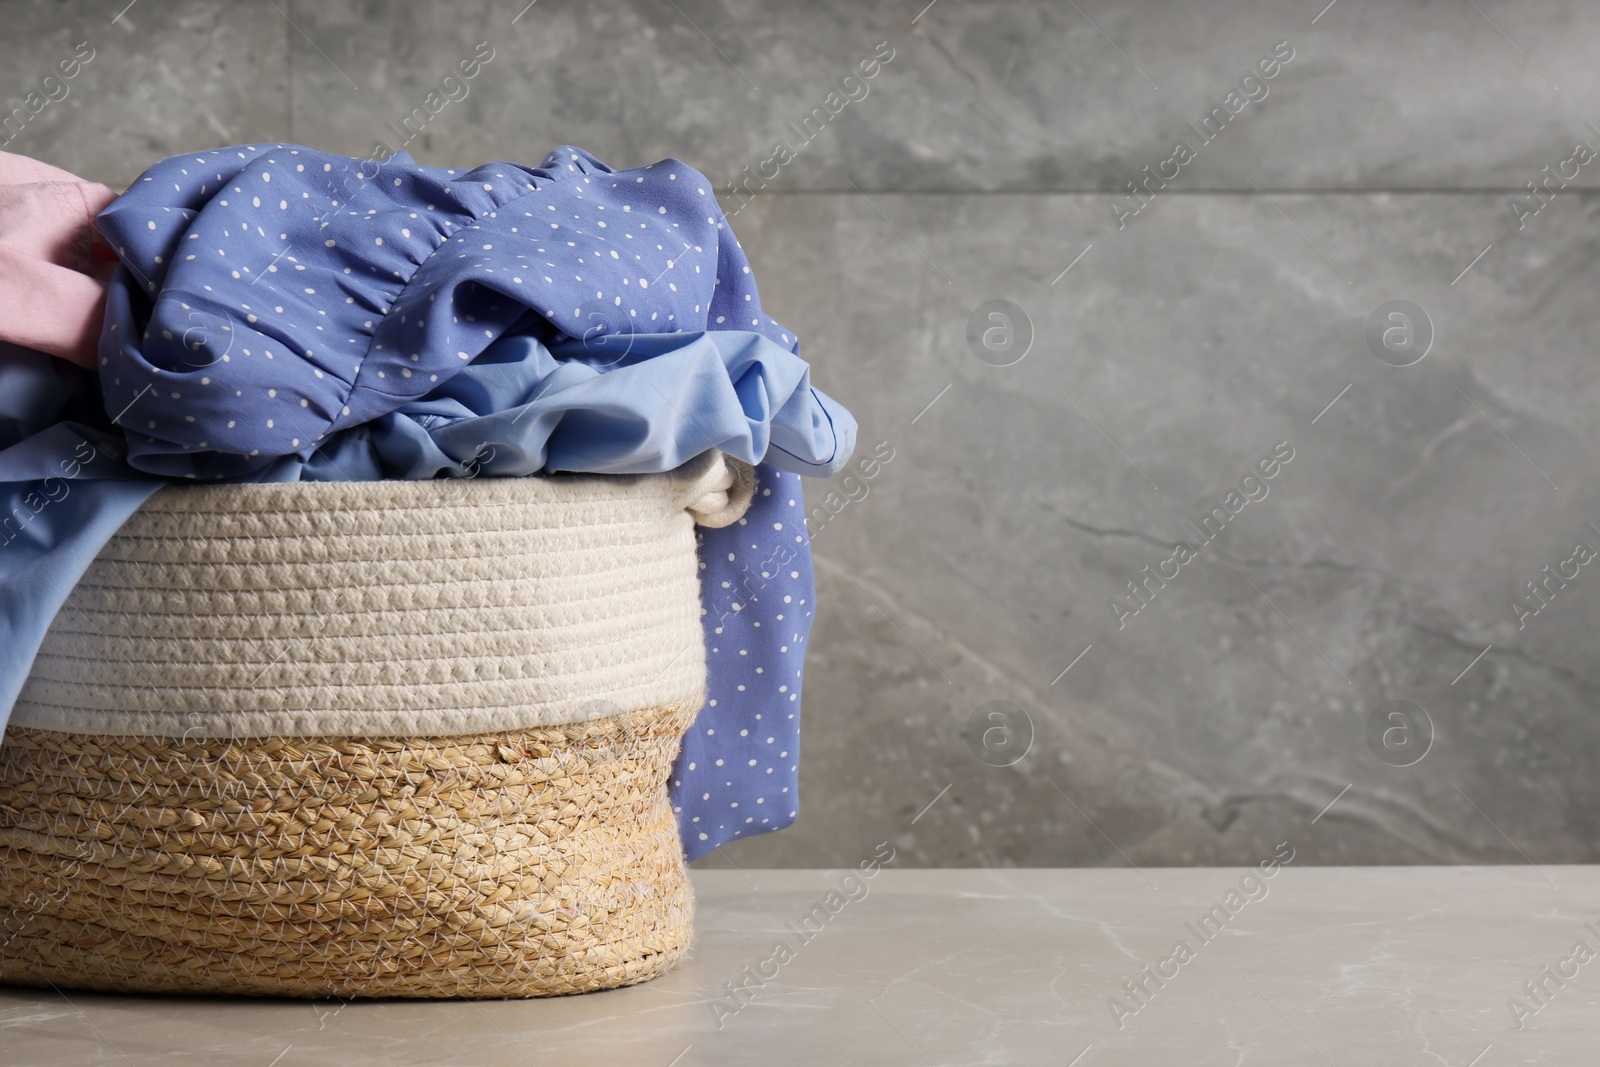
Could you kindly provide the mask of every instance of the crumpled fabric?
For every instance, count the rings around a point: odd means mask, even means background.
[[[617,173],[577,147],[558,147],[537,168],[501,161],[466,171],[420,166],[403,152],[380,164],[285,144],[226,148],[167,159],[151,168],[97,220],[123,262],[111,284],[100,350],[107,413],[127,428],[129,465],[153,473],[215,479],[259,472],[280,456],[308,456],[334,433],[371,422],[446,383],[502,336],[530,331],[547,343],[719,329],[752,330],[797,354],[793,336],[763,313],[750,269],[703,176],[675,159]],[[199,421],[200,410],[231,416]]]
[[[0,365],[15,358],[15,348],[39,351],[84,367],[93,367],[103,318],[106,287],[116,263],[115,255],[97,238],[92,219],[116,198],[112,189],[23,156],[0,152]]]
[[[615,363],[607,350],[568,340],[549,349],[528,334],[500,339],[462,372],[421,399],[359,427],[337,433],[305,462],[309,477],[318,480],[528,475],[536,472],[641,473],[672,470],[712,447],[746,462],[820,476],[832,473],[852,453],[856,426],[848,412],[811,386],[805,362],[759,335],[745,330],[641,336],[630,340],[627,355]]]

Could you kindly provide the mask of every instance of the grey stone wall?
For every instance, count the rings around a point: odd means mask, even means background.
[[[1574,146],[1600,149],[1600,12],[1586,4],[1531,0],[1441,3],[936,0],[892,4],[526,0],[453,4],[276,1],[0,2],[0,96],[11,109],[84,40],[95,55],[4,147],[119,185],[161,156],[231,142],[291,140],[365,156],[381,143],[436,165],[539,158],[553,145],[576,142],[618,167],[676,155],[713,177],[754,264],[768,311],[799,332],[819,383],[860,417],[863,447],[893,449],[873,477],[813,486],[812,501],[836,511],[814,531],[820,608],[807,674],[801,823],[726,850],[706,864],[844,866],[889,837],[907,865],[1248,864],[1288,837],[1307,863],[1592,862],[1600,858],[1596,655],[1600,573],[1577,544],[1600,550],[1600,493],[1595,482],[1597,174]],[[434,114],[427,95],[483,42],[494,56]]]

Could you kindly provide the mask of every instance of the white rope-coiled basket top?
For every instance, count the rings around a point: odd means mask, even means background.
[[[439,736],[571,723],[648,708],[700,706],[706,673],[693,525],[724,526],[743,516],[755,488],[752,468],[711,451],[676,471],[658,475],[567,475],[459,480],[180,486],[158,491],[109,542],[88,569],[47,633],[10,719],[19,726],[76,733],[179,737]]]

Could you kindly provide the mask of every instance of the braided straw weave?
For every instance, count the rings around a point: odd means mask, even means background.
[[[616,987],[656,977],[685,953],[691,936],[692,899],[665,781],[705,691],[693,523],[732,523],[747,506],[753,482],[718,459],[669,476],[197,487],[162,490],[110,542],[57,616],[0,744],[0,981],[140,992],[429,997],[545,996]]]
[[[499,735],[445,738],[172,741],[12,730],[0,752],[0,937],[0,979],[122,991],[356,996],[481,997],[566,994],[635,983],[661,974],[680,958],[689,943],[692,905],[675,823],[664,793],[666,773],[696,708],[643,712]]]

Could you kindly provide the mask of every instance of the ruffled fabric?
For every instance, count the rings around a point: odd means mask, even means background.
[[[266,467],[274,457],[311,454],[330,434],[375,420],[446,382],[501,337],[516,331],[577,340],[722,328],[752,330],[794,352],[793,336],[762,313],[750,269],[703,176],[675,159],[620,173],[570,145],[553,151],[538,168],[495,162],[466,172],[420,166],[402,153],[381,164],[289,145],[234,147],[166,160],[153,167],[99,217],[99,226],[124,262],[111,286],[100,350],[107,412],[129,430],[129,464],[155,474],[229,478]],[[239,414],[204,426],[189,417],[198,409]]]
[[[305,462],[305,478],[325,480],[526,475],[539,472],[642,473],[671,470],[713,448],[753,465],[763,463],[798,473],[823,476],[836,470],[853,451],[856,425],[849,412],[809,384],[809,370],[800,359],[754,332],[724,331],[634,338],[624,359],[608,366],[610,354],[573,340],[548,348],[527,334],[504,338],[429,395],[365,425],[337,433]]]

